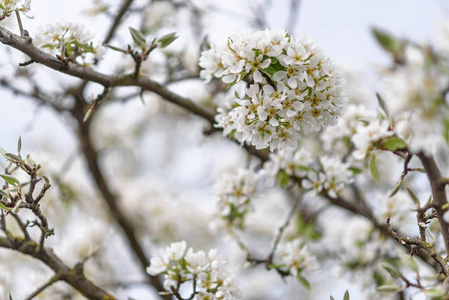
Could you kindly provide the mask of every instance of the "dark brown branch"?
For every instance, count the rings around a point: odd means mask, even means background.
[[[83,101],[77,100],[75,106],[71,112],[77,121],[78,125],[78,133],[82,151],[93,179],[99,190],[112,215],[125,234],[129,242],[129,244],[134,254],[140,263],[141,270],[147,275],[148,282],[156,288],[160,292],[165,291],[158,277],[150,276],[146,274],[146,269],[150,263],[144,252],[143,248],[136,235],[136,230],[134,226],[130,221],[123,213],[118,204],[118,198],[111,190],[107,182],[99,165],[98,153],[93,144],[90,132],[90,120],[84,122],[83,107]],[[166,299],[170,299],[169,297],[165,297]]]
[[[329,202],[336,206],[344,209],[357,215],[362,216],[369,220],[372,224],[379,232],[385,236],[391,236],[388,229],[386,225],[383,225],[379,223],[372,213],[370,209],[364,206],[360,206],[355,203],[347,201],[347,200],[340,198],[335,199],[325,194],[321,195],[326,198]],[[420,252],[415,254],[420,257],[423,261],[436,270],[438,270],[438,265],[434,259],[430,256],[429,256],[427,252]],[[411,251],[411,245],[406,243],[399,243],[409,251]]]
[[[26,240],[19,238],[0,238],[0,247],[11,249],[33,257],[41,261],[49,267],[55,272],[56,276],[70,285],[88,299],[109,300],[116,299],[112,295],[96,286],[85,277],[84,273],[74,269],[71,269],[64,264],[54,253],[50,248],[39,249],[39,245],[31,240]]]
[[[399,242],[404,245],[413,245],[417,246],[425,251],[434,259],[436,260],[441,267],[441,272],[447,277],[449,273],[449,269],[447,263],[443,257],[437,253],[435,247],[428,243],[418,238],[412,239],[408,237],[405,238],[403,237],[392,229],[390,223],[390,218],[386,219],[386,224],[389,234]]]
[[[104,43],[109,43],[109,42],[113,37],[117,29],[122,21],[125,14],[128,10],[133,1],[134,0],[125,0],[120,10],[114,19],[114,21],[109,29],[105,39],[104,38]]]
[[[449,254],[449,224],[444,220],[443,215],[448,209],[446,208],[447,200],[445,189],[445,185],[442,182],[442,177],[439,169],[433,156],[428,156],[422,153],[417,155],[420,159],[427,173],[428,178],[431,186],[432,193],[434,206],[436,210],[442,234],[444,241],[447,254]]]

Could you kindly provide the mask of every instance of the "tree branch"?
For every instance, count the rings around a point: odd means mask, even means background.
[[[143,248],[136,235],[136,230],[134,226],[123,213],[118,204],[118,198],[110,189],[99,165],[98,153],[93,145],[90,133],[90,120],[84,121],[83,101],[78,98],[71,112],[78,124],[78,133],[80,145],[84,156],[93,179],[99,190],[112,215],[125,234],[129,242],[129,245],[140,264],[142,270],[147,277],[149,283],[155,287],[160,292],[165,291],[158,277],[149,276],[146,272],[146,269],[150,263],[144,252]],[[170,299],[168,296],[162,297],[166,299]],[[80,97],[78,93],[74,96]]]
[[[422,153],[417,154],[417,155],[421,161],[426,171],[431,187],[433,199],[432,201],[436,204],[434,207],[436,210],[442,234],[444,241],[447,254],[449,254],[449,224],[444,220],[443,216],[446,211],[449,211],[445,207],[447,203],[447,199],[445,189],[440,171],[433,156],[428,156]]]
[[[41,261],[49,267],[55,272],[57,277],[69,284],[84,296],[89,299],[102,300],[111,300],[116,299],[112,295],[96,286],[85,277],[84,273],[74,269],[71,269],[64,264],[54,253],[51,249],[46,247],[42,249],[40,249],[38,244],[31,240],[25,240],[21,238],[9,237],[11,238],[0,238],[0,247],[11,249],[33,257]]]

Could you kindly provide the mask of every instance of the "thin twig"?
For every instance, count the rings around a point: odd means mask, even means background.
[[[30,300],[37,296],[38,295],[42,292],[47,288],[49,287],[58,281],[62,280],[61,279],[59,275],[57,274],[54,276],[47,282],[40,287],[25,299],[26,300]]]
[[[274,241],[274,243],[271,251],[270,254],[267,259],[267,264],[271,265],[272,261],[278,245],[280,241],[284,231],[288,226],[292,218],[296,212],[299,206],[301,198],[300,194],[295,201],[295,202],[288,216],[283,225],[279,228],[278,233]]]
[[[26,240],[30,240],[31,239],[27,230],[27,225],[23,223],[19,216],[16,214],[12,214],[12,215],[15,219],[22,231]]]

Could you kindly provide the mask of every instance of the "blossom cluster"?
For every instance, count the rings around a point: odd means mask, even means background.
[[[306,133],[320,130],[323,125],[335,125],[343,112],[347,101],[342,92],[342,81],[329,58],[314,43],[307,39],[290,37],[286,31],[275,29],[242,34],[229,37],[227,46],[222,49],[212,48],[202,53],[199,64],[202,69],[200,76],[208,81],[214,77],[219,78],[230,86],[242,81],[249,83],[242,97],[236,93],[229,103],[218,104],[217,127],[223,128],[225,134],[231,134],[242,143],[246,141],[259,149],[270,147],[270,150],[281,149],[287,146],[295,147],[302,131]]]
[[[4,18],[5,17],[10,16],[11,13],[15,11],[19,11],[26,15],[27,17],[32,18],[33,18],[33,16],[29,14],[31,2],[31,0],[1,0],[0,3],[0,8],[3,12],[1,18],[0,16],[0,20]]]
[[[385,139],[394,135],[394,131],[391,128],[388,120],[376,120],[371,122],[367,125],[363,124],[359,124],[356,129],[357,133],[352,136],[352,142],[356,150],[352,154],[354,158],[358,159],[362,159],[366,157],[370,152],[376,148],[376,144],[382,143]]]
[[[148,274],[154,276],[164,274],[164,288],[171,292],[178,289],[181,284],[192,281],[194,290],[192,294],[195,300],[206,299],[238,299],[242,297],[242,293],[234,276],[229,273],[224,267],[226,261],[219,255],[215,249],[211,249],[207,255],[202,251],[194,252],[192,248],[187,249],[187,245],[185,241],[173,243],[165,249],[160,249],[160,256],[155,256],[151,258],[150,265],[147,269]]]
[[[319,269],[319,264],[316,258],[309,250],[307,246],[304,242],[299,239],[294,240],[290,241],[279,244],[274,256],[273,260],[278,269],[282,271],[283,273],[302,278],[302,271],[313,271]]]
[[[357,128],[361,129],[360,124],[368,124],[377,119],[377,114],[375,110],[370,110],[363,104],[354,104],[350,103],[347,108],[344,119],[341,120],[336,126],[328,127],[319,135],[324,149],[328,153],[333,153],[342,157],[343,157],[353,148],[351,141],[352,136],[357,133]],[[348,160],[351,160],[351,156],[348,156]]]
[[[344,186],[353,182],[353,173],[350,168],[350,164],[343,162],[339,158],[330,156],[324,156],[320,158],[318,166],[316,166],[315,161],[307,150],[301,148],[297,150],[290,149],[284,149],[270,156],[270,161],[265,164],[262,172],[268,179],[268,183],[274,183],[276,177],[281,185],[286,185],[292,176],[296,177],[301,180],[302,187],[309,192],[309,195],[314,196],[322,192],[326,192],[330,197],[335,198],[344,191]]]
[[[92,54],[96,59],[101,58],[105,51],[105,47],[101,45],[94,46],[92,40],[94,35],[86,29],[84,25],[61,19],[54,23],[39,28],[39,31],[34,40],[35,45],[50,51],[50,53],[58,55],[60,59],[68,59],[75,60],[79,59],[83,64],[87,63],[86,59],[88,53]]]
[[[256,173],[250,170],[243,169],[239,169],[237,174],[226,174],[217,181],[213,188],[213,193],[220,198],[218,205],[219,219],[217,222],[219,227],[234,227],[242,229],[244,228],[245,217],[251,208],[252,200],[258,195],[257,188],[258,179]]]
[[[385,92],[386,102],[396,125],[396,130],[399,136],[407,142],[409,150],[414,153],[423,151],[429,154],[433,153],[436,149],[449,143],[449,103],[446,96],[449,86],[449,77],[448,58],[445,53],[435,53],[427,48],[414,45],[405,45],[404,56],[404,62],[393,69],[386,72],[384,76],[387,87]]]

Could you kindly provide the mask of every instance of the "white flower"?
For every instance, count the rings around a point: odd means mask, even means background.
[[[195,253],[191,247],[187,252],[185,258],[187,265],[187,269],[190,273],[194,274],[198,274],[199,272],[203,271],[205,267],[204,265],[207,261],[205,253],[203,251],[199,251]]]
[[[182,283],[196,280],[193,284],[195,288],[193,293],[197,293],[194,299],[236,299],[242,297],[242,293],[234,276],[232,275],[224,268],[225,262],[215,249],[211,249],[206,256],[203,251],[194,252],[191,247],[185,254],[186,243],[184,241],[176,243],[173,243],[165,249],[160,250],[161,257],[156,256],[151,258],[151,264],[147,269],[147,273],[153,276],[155,276],[165,272],[163,285],[166,290],[171,292],[173,288],[177,289]],[[178,281],[182,278],[182,281]]]
[[[289,38],[287,32],[276,29],[257,32],[253,34],[247,33],[230,37],[227,46],[219,51],[213,49],[203,52],[200,59],[201,77],[208,81],[213,77],[221,78],[224,83],[233,84],[245,79],[250,81],[246,90],[246,96],[242,99],[236,98],[234,106],[229,107],[228,103],[219,104],[217,126],[224,129],[224,134],[234,133],[234,137],[242,143],[247,142],[259,149],[268,148],[272,151],[286,147],[295,147],[300,137],[300,133],[320,130],[322,126],[337,125],[337,120],[343,113],[347,100],[342,94],[341,81],[329,59],[312,43],[306,40]],[[225,117],[226,112],[230,118]]]
[[[324,182],[326,178],[324,174],[321,172],[309,171],[306,178],[302,182],[302,187],[307,190],[310,190],[310,196],[314,196],[318,194],[323,190]]]
[[[354,158],[359,159],[365,158],[368,153],[373,149],[373,144],[380,141],[384,138],[392,136],[394,132],[390,130],[390,126],[388,120],[381,120],[372,122],[367,126],[360,124],[356,129],[357,133],[352,137],[352,141],[356,149],[353,153]]]
[[[289,242],[279,244],[276,252],[274,258],[275,263],[278,265],[283,265],[282,270],[289,272],[292,276],[296,276],[298,272],[309,271],[315,271],[320,267],[316,258],[313,254],[309,252],[307,247],[300,239],[296,239]]]
[[[173,243],[169,246],[171,247],[167,247],[166,252],[167,256],[172,260],[177,261],[181,259],[184,255],[187,245],[185,241],[182,241],[180,242]]]
[[[150,261],[150,265],[151,266],[147,267],[146,272],[150,275],[154,276],[162,273],[166,271],[169,266],[168,256],[163,255],[165,256],[161,257],[152,257]]]

